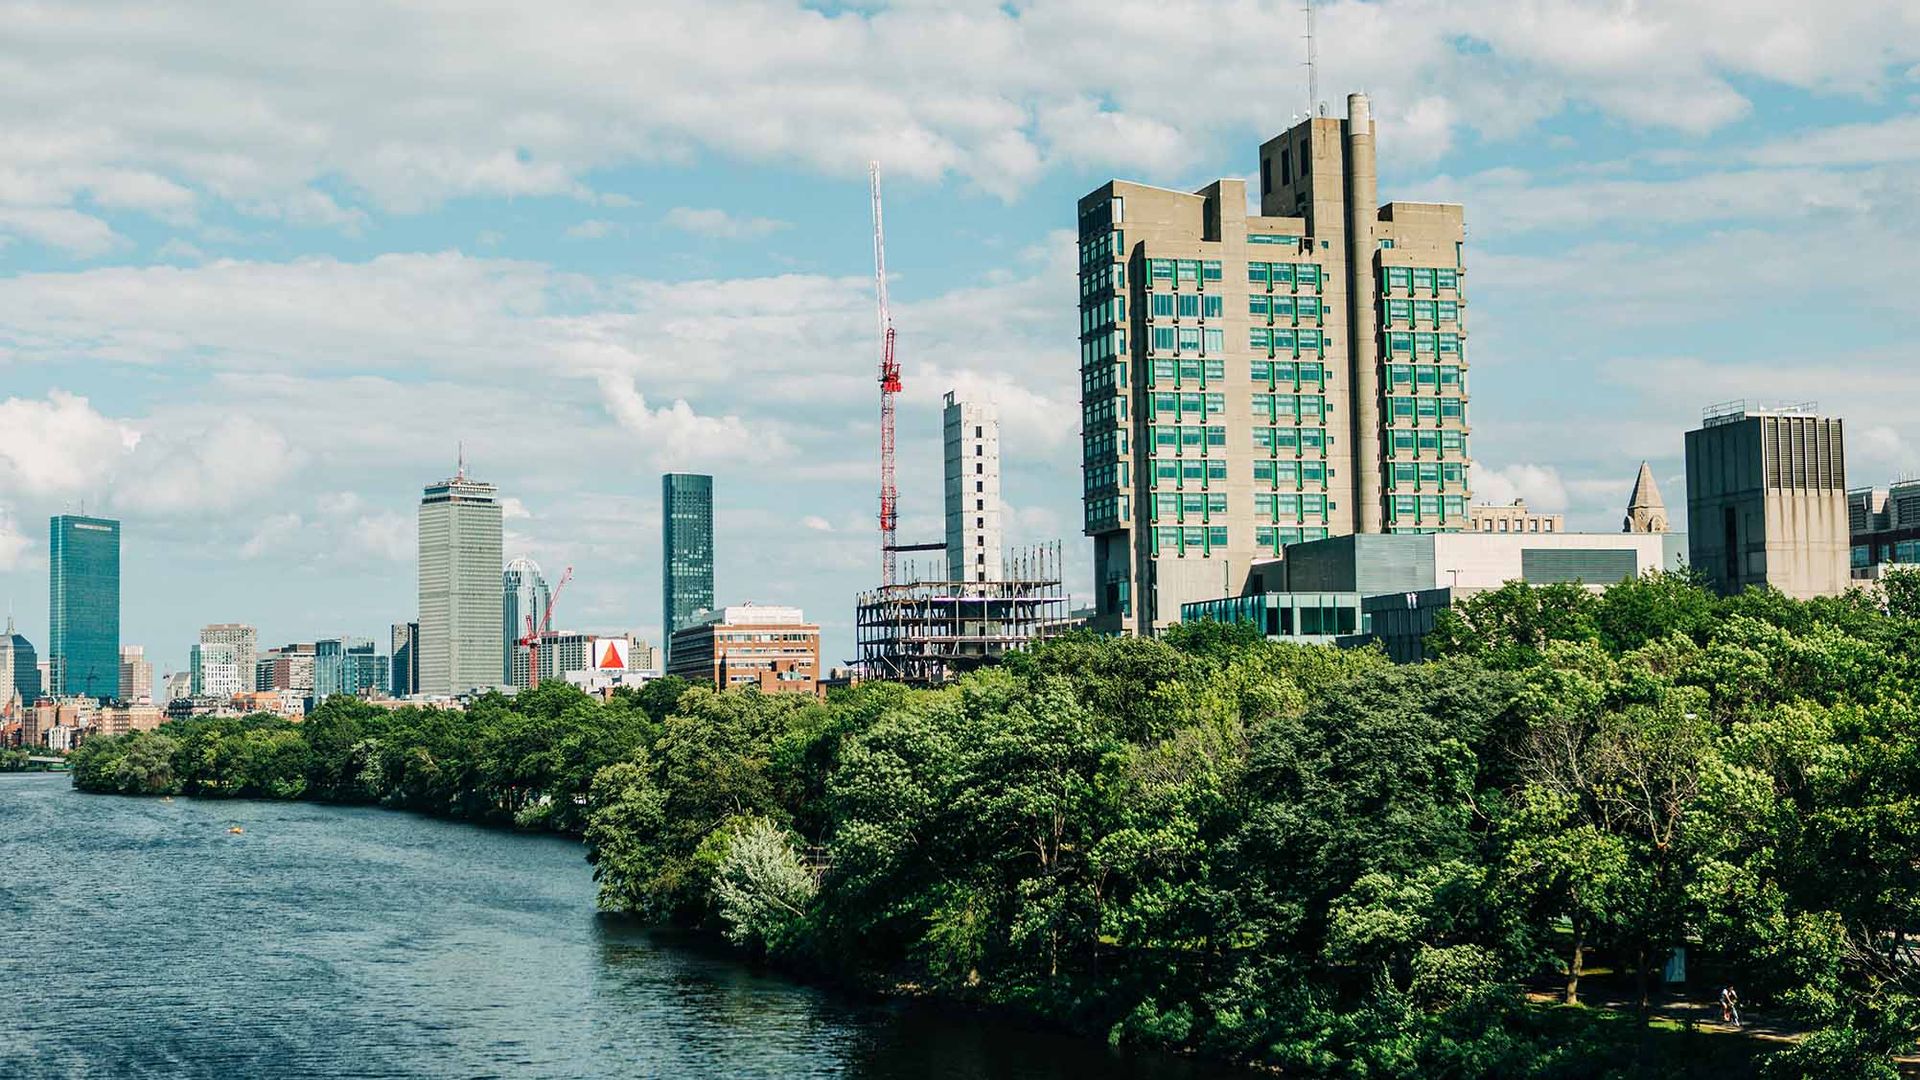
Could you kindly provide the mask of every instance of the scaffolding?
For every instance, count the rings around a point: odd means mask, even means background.
[[[862,593],[857,600],[858,666],[861,678],[897,681],[919,686],[938,686],[1068,626],[1069,598],[1062,589],[1061,548],[1058,542],[1014,552],[1007,565],[1008,577],[998,581],[915,580]]]

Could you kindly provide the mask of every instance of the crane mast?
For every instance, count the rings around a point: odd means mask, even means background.
[[[879,510],[882,557],[883,585],[895,584],[896,562],[897,491],[895,477],[895,414],[896,398],[901,389],[900,369],[895,356],[895,333],[890,317],[884,249],[884,236],[879,166],[877,162],[869,162],[877,309],[880,348],[879,379],[881,394],[880,439],[881,476]]]
[[[531,611],[526,617],[526,633],[518,643],[529,648],[529,666],[528,689],[538,688],[540,681],[540,669],[538,660],[541,634],[551,631],[551,615],[559,595],[571,578],[572,569],[569,565],[564,571],[556,586],[550,591],[544,611],[537,618]]]

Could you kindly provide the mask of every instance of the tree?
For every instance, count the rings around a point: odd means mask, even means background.
[[[816,878],[800,860],[787,832],[763,816],[744,819],[734,828],[715,875],[715,898],[728,938],[736,944],[763,952],[778,953],[789,947],[796,934],[796,926],[808,916],[807,907],[819,888]]]

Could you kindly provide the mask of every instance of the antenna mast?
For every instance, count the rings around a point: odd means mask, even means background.
[[[879,166],[874,160],[869,169],[872,213],[878,327],[880,335],[879,381],[881,392],[880,460],[881,474],[879,517],[883,568],[883,586],[895,584],[896,554],[897,497],[894,454],[896,397],[901,389],[900,369],[895,356],[895,333],[890,316],[884,253],[884,237]]]
[[[1318,114],[1319,94],[1317,72],[1317,49],[1315,25],[1315,8],[1313,0],[1306,0],[1304,8],[1306,19],[1306,64],[1308,75],[1308,91],[1309,99],[1307,113],[1309,118]]]

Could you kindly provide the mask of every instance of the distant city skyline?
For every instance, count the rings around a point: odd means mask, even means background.
[[[1005,547],[1064,540],[1067,584],[1082,605],[1095,588],[1090,546],[1082,540],[1076,305],[1075,200],[1112,176],[1189,192],[1219,177],[1256,180],[1250,150],[1308,113],[1297,4],[1201,7],[1189,18],[1103,24],[1105,63],[1085,62],[1086,21],[1043,1],[960,11],[935,35],[924,12],[770,2],[745,21],[729,79],[692,76],[689,42],[624,11],[565,8],[551,49],[528,51],[515,28],[444,8],[306,22],[297,37],[273,19],[238,26],[191,6],[152,11],[152,38],[129,37],[111,9],[80,7],[2,47],[35,95],[17,118],[31,183],[0,189],[0,593],[20,631],[47,656],[48,516],[84,506],[125,524],[120,642],[142,644],[158,672],[180,671],[200,625],[248,622],[270,643],[386,631],[417,616],[415,501],[464,443],[471,469],[500,487],[505,551],[575,570],[564,621],[662,642],[659,472],[713,475],[721,602],[794,603],[821,624],[823,664],[852,655],[852,595],[877,583],[874,347],[867,161],[887,170],[888,259],[904,386],[899,413],[901,540],[943,536],[940,399],[949,388],[1000,410]],[[1920,471],[1919,381],[1905,343],[1906,267],[1920,230],[1904,204],[1920,173],[1914,126],[1920,20],[1896,6],[1810,5],[1744,21],[1692,5],[1547,5],[1524,21],[1493,18],[1485,4],[1321,3],[1321,96],[1365,88],[1379,124],[1382,194],[1466,205],[1473,361],[1473,499],[1563,515],[1568,529],[1614,529],[1642,458],[1676,516],[1686,502],[1682,436],[1714,401],[1813,401],[1848,424],[1850,483],[1882,485]],[[460,35],[480,60],[429,53],[406,65],[369,65],[363,41]],[[829,25],[849,43],[794,68],[785,46]],[[630,74],[638,63],[685,92],[666,110]],[[259,64],[216,64],[156,41],[211,43]],[[126,80],[109,96],[75,91],[76,73],[107,70]],[[454,122],[425,124],[453,87],[473,108]],[[1195,72],[1189,92],[1166,93],[1163,66]],[[206,122],[235,101],[258,123]],[[525,79],[477,78],[506,56]],[[763,123],[721,123],[753,103]]]

